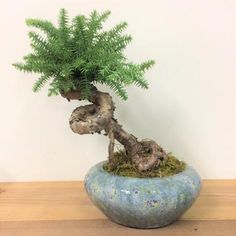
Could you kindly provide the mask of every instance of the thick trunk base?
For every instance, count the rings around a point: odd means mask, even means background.
[[[113,116],[114,114],[115,107],[111,97],[108,93],[100,92],[95,87],[92,92],[90,100],[91,104],[79,107],[74,110],[70,118],[70,126],[73,132],[80,134],[87,134],[100,133],[104,130],[108,136],[110,140],[108,151],[109,156],[108,158],[111,168],[115,168],[117,163],[114,157],[114,141],[116,140],[123,145],[127,153],[133,164],[137,167],[139,171],[144,171],[149,170],[155,167],[159,166],[160,162],[167,157],[167,153],[154,141],[149,139],[145,139],[140,141],[133,135],[126,132]],[[62,92],[61,95],[69,100],[74,99],[81,100],[81,93],[78,91],[73,91],[66,94]]]

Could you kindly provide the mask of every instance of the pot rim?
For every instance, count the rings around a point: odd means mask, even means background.
[[[103,161],[99,162],[92,167],[90,168],[97,168],[97,171],[110,177],[107,178],[114,178],[128,180],[137,180],[142,181],[149,180],[157,181],[157,180],[161,181],[172,180],[180,177],[187,176],[192,172],[200,177],[199,175],[193,167],[187,164],[185,170],[182,171],[176,174],[168,176],[162,177],[140,177],[122,176],[116,175],[112,173],[108,172],[105,170],[104,170],[103,166],[106,161]]]

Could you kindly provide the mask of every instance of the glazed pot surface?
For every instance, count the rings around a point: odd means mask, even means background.
[[[155,228],[167,225],[175,221],[191,206],[198,196],[201,188],[201,180],[199,174],[191,167],[188,165],[184,171],[172,176],[160,178],[140,178],[126,177],[114,175],[104,170],[103,167],[104,162],[100,162],[89,170],[85,178],[85,188],[90,198],[93,202],[110,220],[123,225],[136,228]]]

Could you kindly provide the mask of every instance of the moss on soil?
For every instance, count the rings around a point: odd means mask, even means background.
[[[163,161],[161,162],[160,166],[147,171],[143,171],[141,172],[132,164],[125,151],[124,150],[120,150],[114,153],[114,154],[118,164],[116,168],[112,170],[110,167],[108,162],[105,163],[103,167],[107,172],[112,173],[116,175],[122,176],[133,177],[143,178],[152,177],[164,177],[173,175],[181,172],[185,170],[186,166],[185,162],[179,160],[170,153],[168,154],[167,158]]]

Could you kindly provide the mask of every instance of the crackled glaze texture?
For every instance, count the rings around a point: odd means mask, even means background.
[[[193,204],[199,193],[201,186],[201,179],[195,170],[191,167],[187,166],[186,170],[173,176],[161,178],[137,178],[117,176],[104,171],[103,166],[104,162],[100,162],[89,170],[85,179],[85,187],[89,196],[94,203],[108,218],[117,223],[131,227],[140,228],[155,228],[167,225],[175,221]]]

